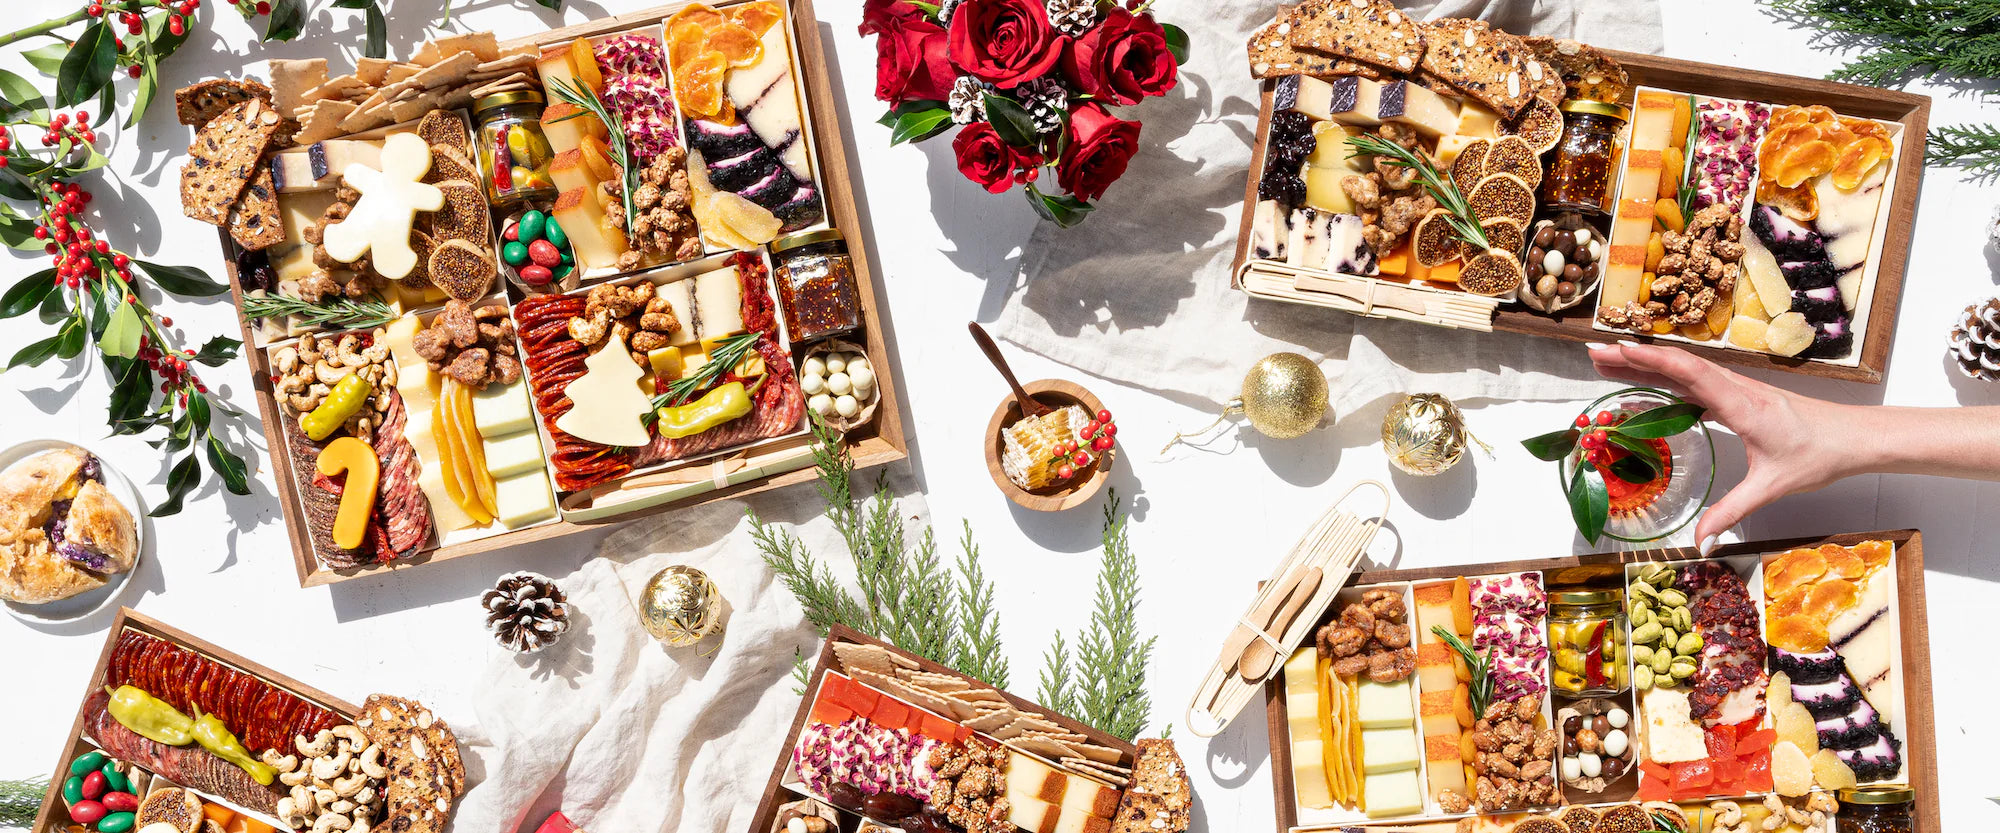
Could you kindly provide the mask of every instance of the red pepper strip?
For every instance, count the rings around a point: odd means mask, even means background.
[[[1586,656],[1586,680],[1591,687],[1595,688],[1605,684],[1604,663],[1602,651],[1604,639],[1609,622],[1599,621],[1592,635],[1590,648]]]

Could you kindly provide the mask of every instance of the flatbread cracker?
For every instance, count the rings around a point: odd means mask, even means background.
[[[909,672],[905,677],[915,683],[919,683],[942,694],[969,690],[972,686],[962,678],[950,675],[919,671]]]
[[[219,227],[225,225],[238,198],[260,170],[268,171],[262,160],[284,119],[261,98],[252,98],[235,105],[202,127],[189,149],[190,158],[181,170],[181,198],[184,215]]]
[[[522,53],[520,54],[508,55],[480,63],[474,67],[474,73],[478,74],[497,73],[506,73],[530,70],[536,66],[539,53]]]
[[[1517,36],[1491,27],[1484,21],[1459,18],[1443,18],[1426,24],[1427,48],[1422,61],[1423,69],[1449,83],[1454,88],[1506,117],[1513,117],[1534,100],[1537,89],[1529,77],[1526,65],[1532,53]]]
[[[355,74],[365,82],[373,86],[379,86],[387,83],[387,72],[396,63],[386,58],[371,58],[363,57],[356,61]]]
[[[1054,760],[1072,757],[1080,757],[1077,752],[1069,747],[1066,743],[1043,736],[1025,734],[1002,741],[1007,746]]]
[[[300,118],[300,109],[313,102],[305,96],[311,90],[329,81],[326,59],[295,60],[273,59],[270,63],[269,73],[274,106],[288,118]]]
[[[1384,0],[1307,0],[1295,9],[1296,18],[1287,40],[1292,47],[1371,64],[1402,73],[1415,72],[1425,52],[1425,38],[1420,24]]]
[[[391,84],[408,79],[425,69],[426,65],[405,62],[391,65],[384,74],[383,83]]]
[[[1388,76],[1381,70],[1369,65],[1295,48],[1288,42],[1288,36],[1295,24],[1296,9],[1281,10],[1279,16],[1254,32],[1248,43],[1249,66],[1253,78],[1264,79],[1296,74],[1319,76],[1358,75],[1374,80],[1381,80]]]
[[[479,62],[478,58],[471,52],[460,52],[433,65],[411,77],[406,81],[417,83],[426,89],[435,89],[461,83]]]
[[[1066,769],[1075,774],[1105,782],[1120,788],[1129,787],[1131,770],[1126,768],[1106,764],[1080,757],[1069,757],[1059,761]]]
[[[436,38],[422,45],[412,57],[413,62],[426,66],[432,66],[452,58],[459,54],[473,54],[476,62],[497,60],[500,56],[497,38],[492,31],[483,31]]]
[[[885,675],[892,673],[893,669],[888,658],[889,652],[879,646],[857,643],[835,642],[832,648],[841,665],[852,677],[862,670]]]
[[[1070,746],[1075,749],[1085,758],[1100,763],[1117,765],[1124,757],[1124,753],[1116,749],[1083,742],[1070,742]]]
[[[1016,713],[1009,709],[994,709],[981,712],[973,718],[964,721],[964,725],[977,731],[991,735],[995,731],[1007,725],[1016,719]]]
[[[311,144],[344,135],[340,125],[359,108],[356,104],[343,101],[321,101],[300,114],[301,127],[294,140],[301,144]]]

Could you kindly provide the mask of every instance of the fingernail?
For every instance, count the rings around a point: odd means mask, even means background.
[[[1641,346],[1637,343],[1629,340],[1620,340],[1617,344],[1628,347],[1636,347]]]
[[[1700,541],[1698,545],[1698,549],[1701,555],[1706,556],[1710,555],[1717,543],[1717,536],[1708,536]]]
[[[1612,345],[1601,343],[1592,342],[1586,344],[1587,349],[1594,352],[1610,349]]]

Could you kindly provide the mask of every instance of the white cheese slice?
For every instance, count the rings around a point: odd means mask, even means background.
[[[1884,723],[1896,728],[1902,705],[1901,682],[1895,668],[1897,650],[1895,625],[1890,604],[1892,577],[1888,568],[1877,571],[1869,577],[1855,606],[1831,619],[1828,625],[1829,640],[1867,700],[1881,715]]]
[[[1075,813],[1098,818],[1111,818],[1116,812],[1120,799],[1119,790],[1071,774],[1061,805],[1066,813]]]
[[[280,194],[336,189],[347,165],[357,163],[380,169],[381,144],[373,142],[354,140],[328,140],[303,147],[282,151],[273,155],[270,164],[274,182]]]
[[[1381,124],[1379,109],[1384,85],[1378,82],[1356,76],[1340,76],[1331,81],[1331,93],[1328,109],[1330,118],[1341,123],[1367,127]]]
[[[1378,264],[1372,249],[1368,247],[1363,238],[1364,223],[1361,217],[1348,213],[1340,213],[1330,216],[1326,239],[1328,251],[1327,269],[1345,274],[1371,276],[1378,273]]]
[[[1857,304],[1863,276],[1873,237],[1873,231],[1889,165],[1884,162],[1871,171],[1853,192],[1846,192],[1833,185],[1831,176],[1821,176],[1815,181],[1814,188],[1821,209],[1813,224],[1826,239],[1828,258],[1841,274],[1837,282],[1846,309],[1852,311]]]
[[[1357,703],[1357,715],[1363,729],[1402,727],[1413,725],[1414,717],[1410,694],[1410,681],[1406,678],[1392,683],[1377,683],[1370,680],[1363,680],[1358,684]]]
[[[502,436],[531,430],[533,426],[533,414],[525,379],[510,385],[491,384],[473,395],[473,408],[476,428],[484,438]]]
[[[1417,771],[1413,768],[1377,774],[1364,775],[1363,793],[1367,816],[1371,818],[1388,818],[1414,814],[1422,809],[1422,797]]]
[[[1329,235],[1332,223],[1331,214],[1311,208],[1294,209],[1287,249],[1287,264],[1316,269],[1327,269],[1329,260]]]
[[[1304,75],[1290,75],[1279,78],[1274,89],[1273,108],[1279,112],[1297,112],[1316,120],[1326,120],[1332,117],[1331,109],[1335,92],[1333,85],[1316,77]]]
[[[1302,694],[1287,694],[1287,720],[1291,738],[1315,737],[1318,730],[1318,720],[1317,697]]]
[[[744,332],[745,328],[741,315],[741,285],[735,267],[727,267],[697,276],[694,280],[694,299],[698,308],[699,336],[703,340]]]
[[[488,472],[494,478],[499,479],[542,468],[545,459],[537,431],[522,431],[497,437],[483,437],[482,442],[484,458]]]
[[[673,346],[685,348],[700,341],[694,296],[694,280],[688,279],[660,286],[657,291],[658,295],[666,300],[671,310],[682,326],[672,333]]]
[[[499,524],[508,529],[518,529],[554,517],[557,512],[546,474],[539,468],[529,471],[496,480],[495,491]]]
[[[1275,200],[1262,200],[1256,204],[1253,220],[1251,256],[1256,259],[1285,261],[1287,245],[1290,233],[1290,212]]]

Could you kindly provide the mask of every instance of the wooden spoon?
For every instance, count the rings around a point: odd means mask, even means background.
[[[1001,374],[1012,390],[1014,396],[1024,416],[1040,416],[1054,410],[1027,394],[1014,375],[995,342],[977,322],[969,322],[968,326],[970,333],[989,361]]]
[[[1284,599],[1284,603],[1273,619],[1263,623],[1267,633],[1278,635],[1289,629],[1292,619],[1298,614],[1299,610],[1315,593],[1322,580],[1322,570],[1317,567],[1309,567],[1303,571]],[[1244,651],[1238,662],[1238,672],[1247,682],[1256,683],[1265,679],[1276,659],[1276,651],[1270,642],[1257,637]]]

